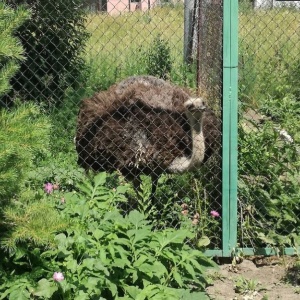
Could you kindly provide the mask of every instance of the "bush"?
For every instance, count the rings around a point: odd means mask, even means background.
[[[157,35],[153,42],[153,43],[149,50],[145,53],[146,61],[146,70],[147,74],[151,75],[156,76],[165,80],[170,76],[170,74],[172,67],[171,53],[170,48],[167,42],[168,41],[163,40],[160,35]]]
[[[299,199],[300,195],[299,180],[300,176],[299,153],[299,124],[298,120],[300,111],[299,101],[292,95],[279,99],[269,98],[261,107],[260,112],[272,116],[261,124],[247,121],[241,117],[240,132],[239,171],[240,178],[239,183],[239,198],[241,206],[240,211],[242,237],[244,243],[258,247],[270,246],[274,247],[293,246],[298,247],[300,243],[299,219],[300,211]]]
[[[83,5],[81,0],[59,0],[55,1],[39,0],[8,0],[7,2],[14,5],[24,4],[32,9],[32,19],[23,24],[18,30],[17,35],[21,40],[26,52],[27,59],[21,66],[20,72],[14,77],[13,84],[14,88],[22,98],[29,100],[33,99],[46,101],[48,105],[62,101],[63,94],[69,86],[75,86],[79,84],[77,80],[83,65],[83,61],[80,56],[83,50],[84,44],[88,36],[85,30],[84,21],[85,23]]]
[[[11,86],[9,81],[15,74],[18,71],[20,62],[26,58],[23,55],[23,49],[19,42],[17,38],[13,37],[13,35],[17,28],[28,19],[30,14],[29,11],[21,7],[16,10],[11,9],[3,3],[0,3],[0,41],[1,39],[0,47],[0,100],[2,105],[5,105],[1,100],[2,97],[10,90]]]
[[[29,170],[33,167],[35,161],[42,157],[48,150],[50,135],[50,126],[48,118],[42,115],[40,110],[34,104],[23,104],[10,111],[3,109],[0,112],[0,138],[1,142],[0,149],[0,203],[7,202],[15,195],[19,192],[20,188],[24,182],[25,176]]]

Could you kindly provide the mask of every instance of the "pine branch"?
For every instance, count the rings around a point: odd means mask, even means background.
[[[15,74],[18,70],[19,63],[25,59],[24,54],[23,56],[24,51],[20,42],[13,34],[17,29],[20,26],[29,18],[30,12],[22,7],[20,7],[15,10],[12,9],[1,2],[0,5],[0,96],[4,95],[10,90],[10,86],[9,81]]]

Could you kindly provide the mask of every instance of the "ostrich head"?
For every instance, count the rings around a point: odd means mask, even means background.
[[[174,160],[171,164],[168,169],[170,172],[177,173],[181,173],[187,171],[192,170],[198,167],[202,162],[204,158],[205,146],[204,142],[204,138],[202,129],[203,113],[206,109],[205,102],[202,98],[189,98],[184,104],[185,109],[185,113],[188,119],[190,125],[192,137],[192,144],[193,144],[191,157],[179,157]]]
[[[202,121],[203,113],[206,109],[206,105],[204,100],[201,98],[189,98],[184,104],[185,109],[185,113],[190,123],[191,129],[196,131],[198,133],[201,131],[202,127]]]

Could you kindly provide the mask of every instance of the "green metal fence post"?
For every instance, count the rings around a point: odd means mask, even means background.
[[[231,140],[230,155],[230,199],[230,242],[229,244],[231,248],[236,247],[237,243],[237,231],[238,217],[237,204],[238,174],[238,0],[231,0],[231,67],[231,120],[231,135],[230,142]]]
[[[222,165],[223,171],[222,182],[223,204],[223,232],[222,240],[223,242],[223,256],[230,256],[237,242],[237,144],[238,132],[237,128],[238,112],[238,61],[238,0],[224,0],[223,3],[223,142],[223,161]]]
[[[223,90],[222,113],[222,125],[223,123],[222,134],[222,250],[208,250],[204,253],[209,256],[217,256],[230,257],[237,243],[237,163],[238,119],[238,0],[223,0]]]

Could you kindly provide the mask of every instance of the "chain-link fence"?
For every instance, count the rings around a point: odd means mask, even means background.
[[[187,7],[182,2],[114,0],[106,1],[21,1],[7,1],[14,9],[21,5],[31,10],[31,18],[16,29],[16,36],[23,42],[25,60],[21,62],[20,69],[11,80],[12,89],[1,98],[2,104],[7,107],[13,106],[16,99],[35,102],[49,115],[52,123],[50,156],[51,164],[45,162],[32,173],[32,177],[38,177],[41,183],[52,182],[68,191],[76,180],[79,166],[86,171],[106,172],[116,174],[110,186],[113,190],[129,181],[131,187],[126,194],[128,201],[119,205],[126,214],[136,208],[145,213],[156,228],[176,228],[187,221],[198,234],[192,245],[208,246],[212,249],[221,249],[221,201],[221,111],[222,89],[222,1],[191,1]]]
[[[128,201],[119,206],[125,213],[137,208],[146,213],[157,228],[170,227],[175,228],[186,221],[197,231],[197,238],[192,244],[216,250],[222,248],[222,221],[225,217],[222,210],[222,157],[223,71],[224,8],[222,0],[176,1],[126,1],[122,0],[84,1],[13,1],[5,1],[14,8],[22,4],[31,11],[31,19],[24,22],[15,32],[25,50],[19,71],[10,80],[12,88],[1,95],[1,106],[10,107],[16,102],[33,101],[51,118],[51,148],[46,161],[32,173],[29,181],[54,182],[68,190],[79,174],[77,163],[86,170],[117,172],[111,184],[112,190],[123,184],[123,180],[130,182],[131,187],[127,193]],[[299,204],[299,132],[297,119],[299,115],[299,6],[283,8],[274,3],[240,0],[239,23],[239,135],[238,246],[244,248],[259,248],[281,246],[296,246],[298,242]]]
[[[298,1],[244,1],[240,2],[239,25],[239,98],[240,102],[239,129],[239,222],[238,226],[239,236],[238,241],[240,246],[244,248],[270,248],[265,253],[270,253],[270,249],[299,246],[299,169],[299,78],[299,67],[300,41],[299,30],[300,14]]]
[[[210,243],[212,248],[219,248],[221,244],[221,219],[212,217],[211,212],[221,214],[221,125],[222,47],[222,6],[219,0],[212,7],[202,0],[200,8],[197,2],[192,2],[189,11],[185,11],[183,3],[152,3],[140,2],[138,8],[132,9],[133,3],[123,8],[120,2],[105,14],[89,14],[88,25],[91,35],[86,53],[96,69],[103,69],[103,61],[108,68],[104,73],[113,72],[113,82],[119,82],[108,90],[85,100],[80,112],[76,143],[80,165],[87,169],[114,171],[119,170],[127,180],[131,181],[138,195],[134,194],[129,197],[129,202],[122,208],[127,211],[137,207],[149,209],[156,212],[151,216],[158,226],[178,226],[183,219],[190,220],[199,230],[199,239],[196,243]],[[208,105],[203,115],[203,129],[204,141],[201,140],[201,132],[193,131],[200,124],[198,118],[202,116],[201,109]],[[189,98],[202,96],[205,104],[198,99],[189,101]],[[184,21],[184,14],[188,14],[188,18]],[[167,83],[172,80],[176,85]],[[125,79],[129,75],[137,75]]]

